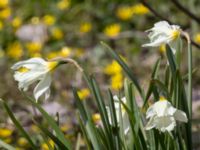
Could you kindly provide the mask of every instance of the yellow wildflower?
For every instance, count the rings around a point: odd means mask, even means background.
[[[92,115],[92,120],[96,123],[98,123],[101,119],[101,117],[99,113],[96,113]]]
[[[33,124],[32,124],[30,128],[31,130],[32,131],[36,133],[37,133],[41,130],[37,127],[39,126],[37,126]]]
[[[112,38],[113,38],[119,35],[121,28],[120,24],[110,24],[112,25],[108,25],[104,30],[104,34],[109,37]]]
[[[41,44],[43,43],[37,42],[29,42],[31,43],[27,43],[26,46],[26,47],[30,54],[31,53],[37,53],[41,51],[43,45]]]
[[[64,36],[63,31],[59,28],[56,27],[52,29],[52,36],[53,38],[58,40],[63,38]]]
[[[58,57],[58,52],[56,51],[52,51],[50,52],[45,56],[49,59],[53,59],[52,58]]]
[[[86,33],[90,32],[92,28],[92,24],[89,22],[85,22],[81,24],[79,29],[80,33]]]
[[[61,130],[64,132],[66,132],[72,127],[68,124],[68,123],[61,126]]]
[[[5,128],[0,128],[0,137],[2,138],[6,138],[11,136],[13,132],[12,130]]]
[[[50,150],[48,144],[52,147],[53,149],[54,147],[54,142],[51,140],[49,140],[47,145],[47,143],[43,143],[41,146],[42,150]]]
[[[132,10],[133,14],[140,15],[144,15],[148,13],[149,13],[149,9],[142,4],[137,4],[132,6]]]
[[[9,18],[11,14],[11,10],[10,7],[6,7],[6,8],[0,10],[0,19],[5,19]]]
[[[71,48],[67,47],[63,47],[59,53],[58,55],[62,57],[68,57],[71,53]]]
[[[23,50],[21,44],[19,42],[15,42],[9,46],[7,50],[7,55],[12,58],[15,59],[19,59],[23,54]]]
[[[160,53],[165,54],[166,50],[166,45],[164,44],[162,44],[159,48]]]
[[[3,29],[4,25],[2,21],[0,21],[0,31]]]
[[[118,74],[112,75],[111,80],[111,88],[114,90],[118,90],[122,88],[123,84],[123,78],[122,73],[119,72]]]
[[[3,139],[4,142],[10,144],[12,142],[12,138],[11,137]]]
[[[0,50],[0,58],[1,58],[5,56],[5,52],[1,49]]]
[[[88,96],[89,98],[90,93],[89,89],[85,88],[83,89],[82,89],[78,91],[78,95],[82,101],[83,100],[87,98]]]
[[[27,138],[21,137],[17,140],[17,144],[22,147],[26,147],[28,145],[28,141],[25,139]]]
[[[113,60],[111,64],[107,65],[104,70],[104,73],[110,75],[111,75],[121,72],[122,69],[120,65],[114,60]]]
[[[70,0],[60,0],[57,4],[57,8],[61,10],[63,10],[69,8],[70,4]]]
[[[36,17],[32,17],[31,19],[31,23],[34,24],[39,24],[40,22],[40,18],[35,16]]]
[[[12,21],[11,23],[14,28],[17,28],[21,26],[22,22],[21,18],[19,17],[15,17]]]
[[[55,16],[51,15],[45,15],[43,18],[44,25],[45,24],[49,26],[53,25],[53,23],[54,25],[56,20]]]
[[[197,33],[194,37],[194,41],[199,44],[200,44],[200,33]]]
[[[84,50],[81,48],[76,48],[75,52],[75,56],[78,57],[80,57],[84,55]]]
[[[133,15],[133,11],[132,11],[131,7],[127,6],[121,6],[123,7],[119,7],[116,12],[116,16],[120,19],[123,20],[127,20],[131,19]]]
[[[3,8],[8,6],[9,4],[9,0],[0,0],[0,8]]]

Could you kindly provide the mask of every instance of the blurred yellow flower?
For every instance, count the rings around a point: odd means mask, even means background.
[[[22,23],[22,19],[19,17],[15,17],[12,21],[11,23],[14,28],[16,28],[20,27]]]
[[[194,41],[199,44],[200,44],[200,33],[197,33],[194,37]]]
[[[41,51],[43,44],[39,42],[30,42],[26,44],[26,49],[27,47],[28,52],[32,54],[33,53],[37,53]]]
[[[8,54],[6,55],[14,59],[19,59],[23,54],[23,50],[21,44],[19,42],[15,42],[13,43],[8,47],[7,52],[6,54]]]
[[[149,9],[142,4],[135,4],[137,5],[133,5],[131,9],[132,9],[133,14],[140,15],[144,15],[148,13],[149,13]]]
[[[7,138],[3,139],[4,142],[8,144],[10,144],[12,142],[12,138],[8,137],[10,138]]]
[[[104,30],[104,34],[109,37],[112,38],[113,38],[117,36],[118,36],[118,35],[120,32],[121,28],[120,24],[119,24],[115,23],[117,24],[113,24],[106,26],[106,28]]]
[[[50,59],[57,57],[68,57],[71,53],[71,48],[67,47],[63,47],[61,50],[57,51],[52,51],[47,54],[47,58]]]
[[[75,51],[75,56],[79,58],[80,57],[84,55],[84,50],[81,48],[76,48]]]
[[[5,19],[9,18],[11,14],[11,10],[10,7],[6,7],[6,8],[0,10],[0,19]]]
[[[116,74],[122,71],[122,69],[120,65],[114,60],[113,60],[111,64],[107,65],[104,70],[104,73],[110,75]]]
[[[3,29],[4,25],[2,21],[0,21],[0,31]]]
[[[36,17],[32,17],[31,19],[31,23],[34,24],[39,24],[40,22],[40,18],[35,16]]]
[[[47,59],[51,59],[57,57],[58,57],[58,52],[56,51],[52,51],[48,53],[47,52],[47,56],[46,54]]]
[[[48,144],[46,143],[43,143],[41,146],[42,150],[50,150],[49,146],[48,145],[49,144],[52,148],[54,148],[54,142],[51,140],[49,140],[48,143]]]
[[[71,48],[65,46],[65,47],[62,48],[58,55],[62,57],[68,57],[71,53]]]
[[[122,6],[118,8],[116,12],[116,16],[120,19],[123,20],[127,20],[131,19],[133,15],[133,11],[132,11],[131,7],[127,6]]]
[[[63,10],[69,8],[70,4],[70,0],[60,0],[57,4],[57,8],[61,10]]]
[[[0,128],[0,137],[3,138],[7,138],[11,136],[13,132],[11,129],[4,128]]]
[[[111,76],[111,88],[114,90],[118,90],[122,88],[123,84],[123,76],[121,72],[118,72],[120,73]]]
[[[115,90],[117,90],[121,88],[122,88],[123,84],[123,80],[122,69],[120,65],[114,60],[113,60],[111,64],[107,65],[103,71],[104,71],[104,73],[111,76],[111,88]]]
[[[78,91],[78,95],[82,101],[83,100],[86,99],[88,96],[89,98],[90,92],[88,88],[83,88],[85,89],[82,89]]]
[[[99,113],[96,113],[92,115],[92,120],[96,123],[98,123],[101,119],[101,117]]]
[[[28,146],[28,141],[25,139],[27,138],[21,137],[19,139],[18,137],[17,143],[20,147],[24,147]]]
[[[165,54],[166,50],[166,47],[165,46],[167,45],[163,44],[159,47],[159,49],[160,53]]]
[[[63,38],[64,36],[63,32],[60,28],[56,27],[52,29],[52,37],[55,39],[59,40]]]
[[[0,0],[0,8],[7,7],[9,3],[9,0]]]
[[[5,56],[5,52],[1,49],[0,50],[0,58]]]
[[[43,18],[44,25],[45,24],[49,26],[54,25],[56,21],[56,20],[55,16],[51,15],[45,15]]]
[[[70,123],[67,123],[61,126],[61,130],[64,132],[66,132],[72,127],[68,124]]]
[[[39,127],[33,124],[32,124],[30,128],[31,130],[32,131],[36,133],[38,133],[40,131]]]
[[[92,28],[92,24],[89,22],[84,22],[83,24],[82,22],[79,29],[80,33],[86,33],[90,32]]]

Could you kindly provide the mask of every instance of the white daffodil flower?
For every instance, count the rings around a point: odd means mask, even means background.
[[[149,32],[148,36],[150,40],[150,43],[148,43],[141,46],[144,47],[156,47],[160,46],[164,44],[169,44],[175,54],[175,44],[177,43],[176,41],[180,36],[182,30],[181,30],[180,26],[176,25],[171,25],[167,22],[165,21],[161,21],[156,23],[155,23],[153,28],[152,28],[146,31]]]
[[[169,132],[173,130],[176,125],[176,121],[185,122],[185,124],[188,120],[186,115],[185,112],[184,112],[173,107],[170,102],[165,99],[166,98],[162,98],[157,102],[153,104],[153,105],[149,107],[146,113],[146,118],[149,119],[150,119],[146,126],[146,130],[151,130],[149,129],[155,128],[161,131],[161,132],[165,132],[167,131]]]
[[[57,66],[58,66],[59,62],[57,61],[45,61],[44,59],[40,58],[32,58],[27,60],[18,62],[11,67],[15,72],[14,77],[15,80],[18,81],[18,86],[20,90],[27,91],[29,86],[33,83],[37,81],[39,81],[39,82],[34,89],[34,96],[36,100],[37,101],[38,101],[39,97],[43,95],[43,94],[45,95],[45,99],[49,98],[50,94],[50,87],[51,81],[52,81],[50,72]]]
[[[129,130],[129,125],[130,127],[129,122],[128,115],[126,113],[124,108],[120,102],[118,96],[116,95],[114,96],[113,97],[114,101],[114,105],[116,113],[116,118],[119,125],[120,123],[120,119],[122,116],[122,123],[123,125],[122,124],[124,131],[124,133],[127,134]],[[106,108],[108,115],[110,124],[112,125],[112,121],[111,116],[110,109],[107,105]],[[124,97],[120,100],[122,100],[122,102],[126,104],[126,98]]]

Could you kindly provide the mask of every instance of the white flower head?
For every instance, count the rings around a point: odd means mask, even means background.
[[[180,36],[182,30],[181,30],[180,26],[176,25],[171,25],[167,22],[165,21],[161,21],[156,23],[155,23],[153,28],[152,28],[146,31],[149,32],[148,36],[150,40],[150,43],[148,43],[141,46],[146,47],[155,47],[160,46],[164,44],[169,44],[173,51],[175,42]]]
[[[36,100],[37,102],[39,98],[39,97],[43,95],[43,94],[45,95],[45,99],[49,98],[50,94],[50,87],[51,81],[52,81],[50,72],[57,66],[58,66],[59,62],[57,61],[45,61],[44,59],[40,58],[32,58],[27,60],[18,62],[11,67],[15,72],[14,77],[15,80],[18,81],[18,87],[20,90],[27,91],[29,86],[34,83],[34,82],[39,81],[39,82],[34,89],[34,96]]]
[[[157,102],[153,104],[153,105],[149,107],[146,113],[146,118],[149,119],[150,119],[146,126],[146,130],[151,130],[149,129],[155,128],[161,131],[161,132],[165,132],[167,131],[169,132],[173,130],[176,125],[176,121],[185,122],[185,124],[188,120],[186,115],[185,112],[184,112],[173,107],[170,102],[165,99],[166,98],[162,98]]]
[[[115,110],[116,114],[117,123],[119,124],[120,123],[120,119],[122,115],[122,121],[123,125],[124,133],[127,134],[129,130],[129,125],[130,127],[129,122],[128,115],[127,115],[123,106],[120,102],[120,101],[117,95],[114,95],[113,97]],[[107,105],[106,108],[108,115],[110,124],[112,124],[111,113],[110,114],[110,109]],[[122,100],[122,102],[126,104],[126,98],[124,97],[120,100]]]

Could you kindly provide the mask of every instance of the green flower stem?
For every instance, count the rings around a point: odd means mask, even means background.
[[[189,72],[188,77],[188,103],[189,107],[190,117],[192,120],[192,48],[191,43],[188,42],[188,74]]]

